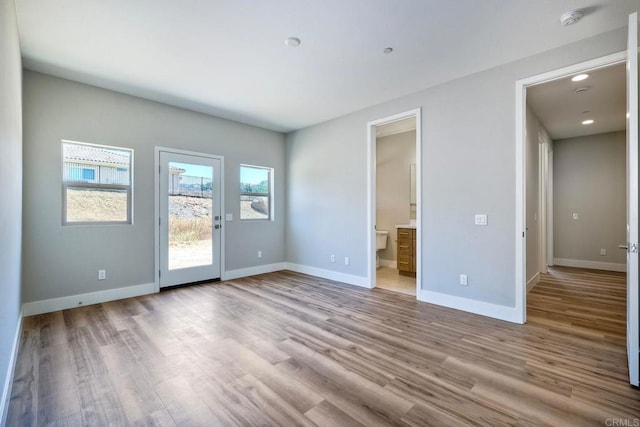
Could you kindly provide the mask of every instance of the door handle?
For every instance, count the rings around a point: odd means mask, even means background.
[[[618,246],[620,250],[621,249],[627,250],[630,253],[638,253],[638,244],[634,243],[629,245],[631,246],[621,244]]]
[[[219,224],[215,224],[214,227],[214,229],[221,229],[222,226]]]

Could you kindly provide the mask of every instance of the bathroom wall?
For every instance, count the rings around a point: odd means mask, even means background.
[[[390,232],[387,244],[387,248],[378,252],[382,265],[396,267],[393,263],[397,260],[396,247],[396,224],[409,224],[410,216],[410,164],[416,163],[416,134],[415,130],[376,139],[376,158],[377,162],[376,169],[376,222],[377,230],[386,230]]]

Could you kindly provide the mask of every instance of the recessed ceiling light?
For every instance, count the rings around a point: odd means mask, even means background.
[[[561,15],[560,20],[562,26],[568,26],[576,23],[580,21],[584,16],[584,12],[581,10],[570,10]]]
[[[589,125],[594,123],[594,120],[592,119],[589,119],[582,121],[582,124],[585,125]]]
[[[289,37],[284,42],[288,47],[295,48],[299,47],[301,45],[301,41],[299,38],[295,37]]]
[[[590,76],[587,74],[579,74],[575,76],[570,79],[574,82],[576,82],[581,81],[586,79]]]
[[[393,52],[393,48],[391,47],[386,47],[383,51],[384,54],[389,54]]]

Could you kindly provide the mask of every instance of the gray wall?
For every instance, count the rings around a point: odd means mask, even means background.
[[[1,1],[0,6],[0,188],[0,199],[2,203],[0,212],[0,395],[8,400],[8,396],[3,396],[5,384],[8,380],[9,366],[15,334],[19,323],[21,300],[20,293],[21,274],[22,196],[22,146],[21,89],[22,69],[16,17],[13,1]],[[6,416],[6,407],[0,407],[0,417]],[[0,418],[0,426],[5,421]]]
[[[226,212],[233,214],[235,220],[226,224],[226,269],[230,270],[284,261],[284,221],[285,168],[284,135],[185,110],[34,72],[24,71],[24,227],[24,300],[28,302],[154,282],[154,146],[162,146],[225,156],[225,193]],[[61,139],[127,147],[135,149],[134,182],[134,224],[119,226],[61,226]],[[239,222],[239,163],[275,167],[275,222]],[[97,268],[107,269],[107,281],[97,281]],[[263,250],[263,259],[257,259],[257,250]]]
[[[339,118],[288,134],[287,139],[288,195],[287,258],[292,262],[366,277],[368,253],[367,235],[373,231],[367,229],[367,122],[418,107],[422,107],[422,243],[422,289],[513,307],[515,303],[514,275],[515,195],[515,80],[626,49],[626,33],[621,29],[541,54],[475,74]],[[338,255],[351,257],[351,265],[329,264],[329,255],[333,250]],[[488,213],[489,226],[474,226],[474,213]],[[468,274],[469,286],[458,285],[460,273]]]
[[[411,131],[376,139],[376,158],[377,162],[376,173],[376,219],[377,229],[390,231],[387,243],[387,248],[378,252],[382,260],[397,261],[397,233],[396,224],[408,224],[410,220],[410,164],[416,163],[416,131]]]
[[[626,137],[623,131],[554,141],[554,258],[624,264],[626,263],[626,253],[617,246],[626,241]],[[607,250],[607,256],[600,256],[601,247]],[[571,215],[578,212],[578,220],[573,220]]]
[[[539,133],[546,131],[531,108],[527,104],[526,115],[526,207],[526,222],[527,234],[526,257],[526,280],[528,281],[534,277],[539,271],[540,262],[539,257],[539,233],[540,229],[539,184]]]

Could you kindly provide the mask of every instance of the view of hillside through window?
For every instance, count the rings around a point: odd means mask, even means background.
[[[213,262],[212,229],[212,212],[214,204],[218,202],[213,199],[213,167],[174,162],[169,162],[168,206],[168,228],[168,266],[170,270],[200,266],[209,265]]]
[[[242,220],[251,219],[271,219],[271,191],[272,169],[268,168],[244,165],[241,165],[240,172],[240,217]]]
[[[131,191],[132,163],[133,151],[128,149],[98,145],[62,141],[63,157],[63,224],[127,223],[131,223]]]

